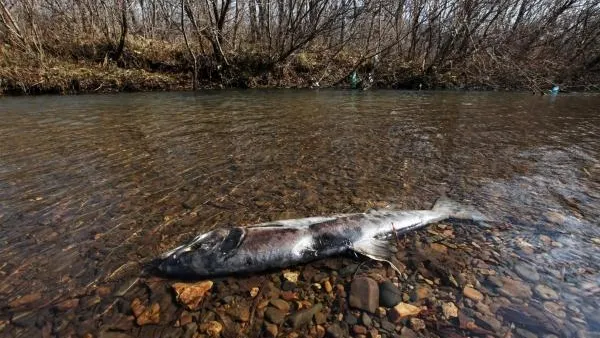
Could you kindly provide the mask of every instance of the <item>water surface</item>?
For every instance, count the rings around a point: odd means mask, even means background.
[[[28,295],[34,300],[22,306],[0,306],[0,320],[19,322],[10,335],[23,335],[40,327],[36,316],[52,315],[45,309],[62,300],[85,295],[89,287],[117,280],[123,271],[162,252],[201,231],[220,226],[254,223],[269,220],[361,211],[386,205],[409,209],[428,208],[441,193],[479,208],[497,221],[512,225],[503,235],[508,243],[534,242],[538,235],[547,235],[557,244],[521,259],[539,267],[545,283],[560,288],[562,305],[572,305],[580,315],[579,331],[598,332],[600,320],[589,312],[600,307],[600,113],[600,95],[531,96],[527,94],[438,92],[273,90],[269,91],[217,91],[198,93],[159,93],[86,96],[2,98],[0,106],[0,305]]]

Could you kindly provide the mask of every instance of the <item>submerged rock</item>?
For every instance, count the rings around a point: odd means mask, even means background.
[[[202,281],[197,283],[176,283],[172,285],[172,286],[176,293],[178,301],[192,311],[199,309],[200,305],[206,294],[213,286],[213,281]]]
[[[31,304],[32,303],[39,301],[42,297],[42,296],[41,292],[34,292],[18,298],[17,298],[13,300],[8,304],[10,308],[18,308],[27,306]]]
[[[297,329],[310,323],[314,315],[322,309],[322,304],[315,304],[312,308],[299,311],[295,313],[288,318],[288,322],[292,328]]]
[[[532,292],[530,287],[526,284],[520,281],[514,280],[510,278],[506,277],[501,279],[502,281],[502,287],[498,289],[498,292],[503,295],[512,298],[518,298],[527,299],[532,296]]]
[[[199,329],[199,331],[205,333],[210,337],[211,337],[215,338],[220,336],[222,331],[223,331],[223,325],[220,323],[216,321],[211,321],[204,323],[200,324]]]
[[[268,307],[266,311],[265,312],[265,318],[271,322],[275,324],[282,324],[285,318],[285,313],[278,309],[273,307]]]
[[[534,291],[538,296],[544,300],[555,300],[559,298],[558,294],[554,290],[547,286],[542,284],[539,284],[534,287]]]
[[[515,265],[514,269],[517,274],[522,278],[531,282],[535,282],[539,281],[540,277],[540,276],[536,269],[532,266],[527,264],[522,263],[518,263],[520,264]]]
[[[410,304],[404,303],[400,303],[394,307],[389,313],[389,317],[393,322],[397,323],[401,320],[408,317],[417,315],[421,312],[421,308]]]
[[[442,308],[443,314],[445,318],[453,318],[458,317],[458,309],[454,303],[450,302],[442,304]]]
[[[477,290],[471,287],[468,287],[468,286],[463,289],[463,295],[468,298],[475,301],[482,301],[484,298],[483,294]]]
[[[136,297],[131,303],[131,308],[134,315],[136,319],[136,323],[140,326],[151,324],[158,324],[160,320],[160,306],[157,302],[153,304],[149,307],[144,306],[141,301]]]
[[[367,277],[360,277],[352,280],[349,301],[350,306],[359,309],[374,313],[379,305],[379,287],[376,281]]]
[[[379,285],[379,301],[380,305],[388,308],[392,307],[396,305],[402,301],[402,294],[401,290],[394,285],[391,281],[385,281]]]
[[[326,332],[328,337],[335,338],[342,338],[347,336],[347,332],[338,324],[332,324],[327,328]]]

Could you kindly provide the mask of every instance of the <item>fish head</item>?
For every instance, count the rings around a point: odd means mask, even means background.
[[[214,230],[200,235],[189,242],[161,255],[160,262],[157,269],[164,275],[187,278],[204,277],[212,276],[228,272],[226,261],[228,257],[237,246],[239,246],[244,235],[243,229],[239,228],[223,229]]]

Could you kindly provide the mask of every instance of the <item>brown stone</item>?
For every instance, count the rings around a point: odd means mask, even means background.
[[[463,295],[468,298],[475,301],[482,301],[484,298],[483,294],[477,290],[471,287],[468,287],[468,286],[463,289]]]
[[[353,329],[354,334],[361,335],[366,335],[368,331],[367,330],[364,326],[360,325],[355,325],[354,324]]]
[[[413,305],[401,302],[389,311],[389,317],[394,323],[398,323],[401,320],[408,317],[417,315],[421,312],[421,308]]]
[[[237,321],[244,322],[245,322],[249,321],[250,317],[250,311],[248,306],[243,306],[242,304],[242,306],[231,309],[227,313]]]
[[[193,321],[193,317],[192,316],[189,312],[185,311],[183,311],[180,316],[179,321],[178,319],[179,326],[184,326],[192,322]]]
[[[202,281],[197,283],[176,283],[172,285],[177,295],[177,300],[182,304],[186,306],[189,310],[194,311],[199,309],[200,305],[206,294],[212,287],[214,282],[210,281]]]
[[[327,293],[331,293],[333,289],[333,288],[330,282],[328,281],[330,280],[326,280],[323,284],[323,287]]]
[[[140,326],[146,325],[149,324],[158,324],[160,320],[160,305],[157,303],[153,303],[150,307],[145,309],[139,316],[136,316],[136,323]]]
[[[288,313],[290,309],[290,304],[285,301],[281,299],[272,299],[270,302],[271,305],[280,310],[286,313]]]
[[[410,325],[413,330],[418,331],[424,330],[426,328],[426,324],[425,323],[422,319],[416,318],[410,318]]]
[[[271,322],[275,324],[280,324],[284,321],[285,317],[285,313],[284,313],[280,310],[273,307],[268,307],[266,311],[265,312],[265,318],[266,318]]]
[[[498,289],[499,293],[505,296],[512,298],[517,298],[528,299],[532,297],[532,292],[530,287],[526,284],[520,281],[515,280],[507,277],[501,279],[502,283],[502,287]]]
[[[57,309],[60,311],[64,311],[72,309],[78,306],[79,304],[79,299],[77,298],[72,298],[74,299],[69,299],[61,302],[56,305],[56,309]]]
[[[34,292],[21,297],[15,299],[8,304],[10,308],[17,308],[29,305],[30,304],[40,300],[42,296],[41,292]]]
[[[223,325],[220,323],[216,321],[208,321],[210,322],[202,323],[199,327],[200,332],[203,332],[210,336],[214,338],[219,337],[223,329]]]
[[[281,298],[287,301],[290,301],[298,299],[297,294],[292,291],[285,291],[281,292]]]
[[[458,317],[458,309],[454,303],[450,302],[442,304],[442,308],[443,314],[445,318],[453,318]]]
[[[376,281],[367,277],[361,277],[353,279],[351,285],[349,300],[350,306],[359,309],[374,313],[379,305],[379,288]]]
[[[130,306],[135,317],[137,317],[141,315],[144,311],[145,310],[145,306],[142,303],[139,298],[134,298],[136,299],[133,299],[130,305]]]
[[[277,325],[266,322],[265,323],[265,329],[267,333],[267,337],[277,337],[278,331],[278,327]]]
[[[317,325],[316,328],[317,338],[322,338],[324,337],[326,332],[325,328],[321,325]]]
[[[439,243],[432,243],[431,245],[430,243],[431,250],[437,252],[441,254],[447,254],[448,250],[447,246],[444,245]]]
[[[430,287],[422,285],[423,286],[420,286],[415,289],[414,298],[417,302],[418,301],[428,298],[431,295],[432,291]]]

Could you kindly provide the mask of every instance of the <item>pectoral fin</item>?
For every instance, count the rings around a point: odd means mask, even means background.
[[[397,252],[395,244],[392,240],[385,240],[371,237],[369,238],[364,238],[353,243],[352,250],[358,253],[368,257],[374,260],[387,262],[393,268],[399,273],[402,273],[393,262],[395,259],[395,253]]]

